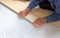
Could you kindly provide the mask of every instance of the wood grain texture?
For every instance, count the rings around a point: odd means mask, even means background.
[[[49,15],[53,13],[52,11],[40,9],[41,8],[37,7],[33,9],[25,18],[29,20],[30,22],[34,22],[36,19],[44,17]],[[28,6],[29,2],[16,1],[1,1],[1,2],[10,8],[18,13],[23,10]],[[60,21],[56,21],[56,22],[51,23],[55,26],[60,27]]]

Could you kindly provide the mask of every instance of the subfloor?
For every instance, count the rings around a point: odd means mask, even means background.
[[[35,28],[32,23],[31,23],[28,21],[24,19],[22,19],[19,17],[18,16],[17,14],[16,14],[12,11],[6,7],[4,5],[0,4],[0,38],[60,38],[60,28],[58,28],[54,26],[51,24],[46,24],[42,26],[39,28]]]

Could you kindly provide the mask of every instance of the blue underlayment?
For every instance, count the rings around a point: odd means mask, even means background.
[[[12,11],[4,6],[5,5],[0,4],[0,38],[60,38],[60,28],[58,28],[54,26],[51,24],[46,24],[39,28],[35,28],[31,23],[26,20],[22,19],[24,20],[18,18],[18,15],[16,14]]]

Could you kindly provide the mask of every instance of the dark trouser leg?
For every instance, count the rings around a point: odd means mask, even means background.
[[[43,9],[45,9],[54,11],[54,10],[51,6],[49,1],[44,1],[40,3],[39,2],[39,7]]]

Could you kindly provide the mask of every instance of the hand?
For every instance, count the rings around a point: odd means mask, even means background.
[[[28,8],[24,10],[19,12],[18,15],[22,17],[25,17],[28,13],[30,10],[29,8]]]
[[[37,20],[33,22],[33,25],[38,28],[39,27],[41,26],[39,25],[42,25],[46,23],[47,22],[46,18],[41,18],[37,19]]]

